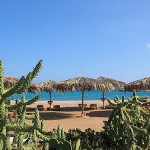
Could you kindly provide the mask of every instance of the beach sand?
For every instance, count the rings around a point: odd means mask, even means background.
[[[104,122],[102,121],[107,121],[110,114],[112,110],[104,110],[100,107],[102,107],[102,101],[98,100],[94,100],[90,101],[86,101],[83,103],[86,103],[88,108],[90,104],[97,104],[98,108],[97,110],[93,110],[85,109],[86,116],[81,116],[81,108],[77,105],[82,102],[80,101],[54,101],[52,104],[52,109],[54,105],[60,105],[61,109],[60,111],[47,111],[47,107],[49,107],[49,105],[47,101],[39,101],[27,106],[27,111],[28,113],[32,113],[35,111],[33,111],[37,106],[38,105],[43,105],[45,109],[44,111],[40,111],[40,119],[43,119],[44,121],[44,129],[47,131],[49,131],[55,128],[59,125],[66,131],[70,130],[68,129],[78,128],[82,130],[83,131],[88,128],[91,128],[95,130],[95,131],[99,131],[103,130]],[[13,104],[14,104],[14,102],[10,102]],[[31,121],[32,120],[28,121],[31,122]]]

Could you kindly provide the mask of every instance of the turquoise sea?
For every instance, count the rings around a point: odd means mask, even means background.
[[[67,92],[63,93],[53,92],[51,93],[52,97],[51,99],[57,101],[66,101],[64,100],[70,101],[77,100],[75,101],[81,100],[81,91],[76,91],[74,92]],[[132,96],[132,92],[120,92],[113,91],[109,92],[105,92],[103,97],[113,99],[117,96],[121,99],[122,96],[125,96],[126,99]],[[100,100],[101,97],[102,99],[102,92],[100,91],[85,91],[84,96],[84,100]],[[50,98],[49,93],[45,92],[42,92],[38,93],[25,93],[25,96],[27,100],[31,99],[33,97],[38,94],[40,94],[40,99],[38,100],[44,100],[42,101],[49,100]],[[150,97],[150,92],[137,92],[137,95],[140,96],[146,96]],[[16,94],[12,96],[9,98],[12,100],[22,97],[21,96],[20,94]]]

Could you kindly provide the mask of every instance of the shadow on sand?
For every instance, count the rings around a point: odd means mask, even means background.
[[[40,119],[47,120],[56,120],[65,119],[72,118],[76,118],[76,117],[81,115],[81,108],[77,107],[61,107],[61,110],[59,111],[39,111],[40,113]],[[85,109],[86,116],[91,117],[109,117],[112,111],[113,110],[91,110]],[[27,113],[34,113],[34,110],[36,109],[32,108],[28,108],[27,111]]]
[[[112,111],[113,110],[101,110],[97,111],[91,111],[87,113],[87,116],[92,117],[109,117]]]
[[[47,120],[58,120],[63,119],[72,118],[76,115],[68,113],[64,113],[60,111],[54,112],[55,111],[51,111],[47,112],[40,112],[40,119]]]
[[[62,107],[61,106],[60,111],[81,111],[81,108],[77,107]],[[26,110],[28,112],[36,111],[35,110],[36,108],[27,107]],[[54,110],[54,108],[51,109]],[[49,108],[48,106],[47,108]],[[56,111],[57,111],[57,110],[56,109]]]
[[[77,107],[61,107],[61,111],[81,111],[81,108]]]

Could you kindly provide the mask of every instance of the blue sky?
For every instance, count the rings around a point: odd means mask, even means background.
[[[127,0],[123,1],[117,0],[112,1],[108,0],[53,0],[25,0],[27,1],[12,0],[0,1],[0,59],[3,60],[5,75],[20,77],[27,74],[36,64],[38,60],[43,59],[43,66],[38,76],[34,81],[36,83],[49,79],[59,81],[69,78],[81,76],[96,78],[102,76],[113,78],[117,80],[121,80],[126,82],[130,82],[137,79],[150,76],[149,68],[150,60],[150,0]]]

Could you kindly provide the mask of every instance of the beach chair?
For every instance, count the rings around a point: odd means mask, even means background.
[[[53,105],[53,106],[52,110],[59,111],[61,110],[60,105]]]
[[[112,105],[108,104],[110,105],[106,105],[105,108],[106,109],[113,109],[117,107]]]
[[[89,109],[97,109],[97,104],[90,104]]]
[[[37,109],[41,111],[45,110],[44,109],[44,106],[42,105],[37,105]]]

